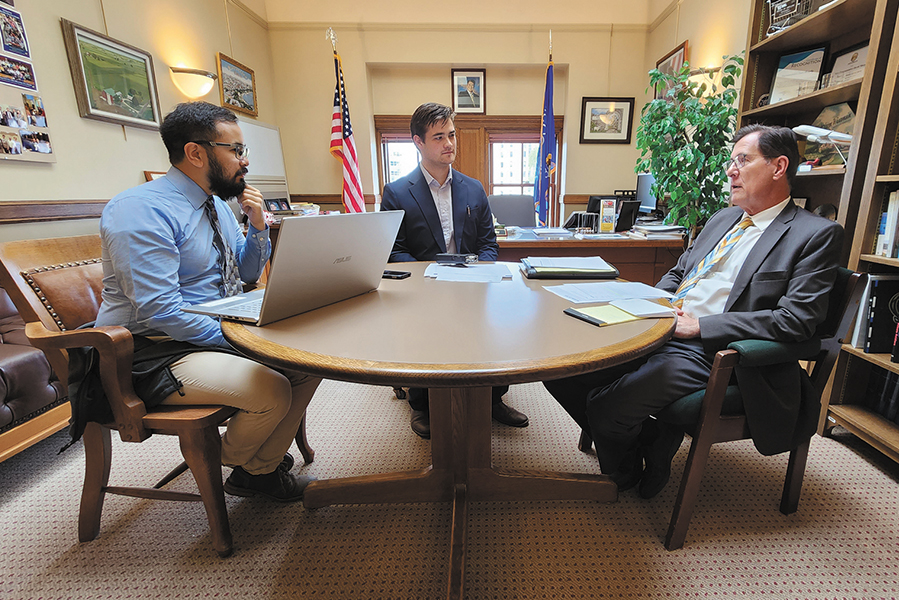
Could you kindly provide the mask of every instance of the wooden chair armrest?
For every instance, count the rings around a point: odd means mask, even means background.
[[[143,418],[147,413],[145,405],[135,394],[132,383],[133,339],[130,331],[123,327],[113,326],[82,329],[66,331],[51,331],[39,322],[26,323],[25,333],[30,342],[36,347],[42,350],[62,350],[89,346],[97,349],[100,359],[99,367],[102,385],[116,421],[116,426],[123,441],[141,441],[151,436],[143,424]]]

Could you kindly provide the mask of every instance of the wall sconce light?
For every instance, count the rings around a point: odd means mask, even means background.
[[[218,78],[216,74],[205,70],[177,66],[170,67],[172,80],[181,92],[189,98],[194,99],[202,97],[210,92]]]

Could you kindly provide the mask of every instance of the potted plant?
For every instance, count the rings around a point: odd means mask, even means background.
[[[719,72],[700,70],[692,72],[686,61],[680,70],[670,74],[654,69],[649,72],[651,89],[666,89],[662,96],[651,101],[643,107],[636,135],[637,147],[642,152],[634,171],[650,171],[656,180],[651,192],[657,196],[669,195],[666,223],[683,225],[689,231],[691,243],[698,230],[712,214],[727,204],[729,194],[723,190],[727,179],[724,166],[730,156],[729,144],[732,138],[736,121],[738,92],[734,85],[740,76],[743,63],[742,56],[724,56],[725,61]],[[720,81],[715,82],[720,72]]]

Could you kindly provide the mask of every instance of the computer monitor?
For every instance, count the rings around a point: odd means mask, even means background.
[[[640,202],[639,213],[652,214],[657,210],[657,198],[652,195],[651,188],[655,181],[654,176],[650,173],[639,173],[637,176],[636,195],[636,199]]]

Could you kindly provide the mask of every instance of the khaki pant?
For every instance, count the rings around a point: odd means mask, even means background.
[[[227,430],[222,440],[222,464],[229,467],[242,466],[249,474],[262,474],[274,471],[293,441],[305,411],[321,379],[289,371],[281,373],[248,358],[219,352],[194,352],[169,366],[176,378],[183,383],[182,395],[176,392],[165,399],[161,404],[172,405],[224,405],[240,409],[228,422]]]

